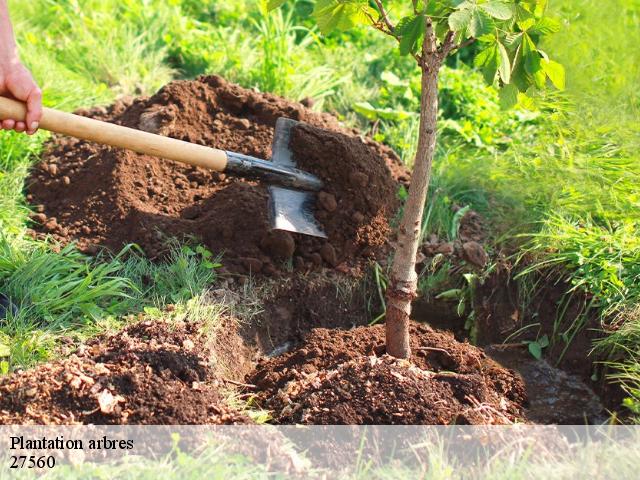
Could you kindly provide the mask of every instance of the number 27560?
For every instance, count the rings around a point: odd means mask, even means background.
[[[52,456],[42,456],[38,457],[34,456],[24,456],[11,456],[10,459],[11,463],[10,468],[15,469],[30,468],[28,469],[37,468],[53,468],[55,465],[55,458]]]

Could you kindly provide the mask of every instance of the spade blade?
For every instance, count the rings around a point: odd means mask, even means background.
[[[271,228],[323,238],[328,238],[314,216],[315,202],[316,195],[311,192],[301,191],[275,186],[269,186],[269,192]],[[294,159],[289,147],[292,128],[300,122],[285,118],[279,118],[276,123],[276,127],[272,147],[272,162],[289,167],[296,167]]]
[[[322,238],[328,238],[314,216],[315,202],[315,194],[309,192],[293,190],[274,186],[269,186],[270,211],[271,225],[273,229],[283,230]]]

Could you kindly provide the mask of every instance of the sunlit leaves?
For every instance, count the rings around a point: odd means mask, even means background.
[[[452,31],[457,32],[464,32],[467,28],[471,20],[472,15],[472,11],[469,9],[461,9],[452,13],[449,17],[449,25]]]
[[[455,10],[449,15],[448,23],[451,30],[458,33],[459,38],[473,37],[478,38],[491,33],[496,29],[496,22],[505,21],[511,19],[514,13],[512,4],[506,1],[500,0],[491,0],[484,2],[466,1],[460,2],[455,6]]]
[[[541,37],[557,32],[561,26],[558,21],[544,16],[549,0],[420,0],[412,3],[415,8],[410,15],[395,21],[392,17],[391,1],[382,2],[388,11],[384,12],[367,0],[316,0],[313,14],[321,31],[326,34],[334,30],[346,30],[358,24],[367,23],[398,39],[400,54],[405,55],[418,53],[425,37],[425,27],[430,19],[433,23],[436,42],[441,47],[446,37],[461,45],[468,39],[478,43],[474,61],[475,66],[481,71],[486,82],[499,88],[501,105],[507,108],[525,100],[524,95],[532,88],[542,89],[550,84],[561,90],[565,85],[565,72],[560,64],[551,60],[537,45]],[[280,6],[287,0],[268,0],[270,9]],[[397,112],[374,112],[379,116],[397,115]],[[372,111],[365,103],[359,106],[371,116]],[[387,16],[394,27],[388,28]]]
[[[400,39],[400,54],[405,55],[416,51],[425,33],[425,15],[414,15],[406,17],[401,20],[396,28],[396,32]]]
[[[512,18],[513,14],[513,7],[508,2],[502,1],[488,1],[488,2],[480,4],[477,6],[493,18],[500,20],[508,20]]]
[[[509,84],[511,77],[511,64],[508,52],[503,44],[497,41],[497,47],[500,58],[499,65],[499,72],[501,80],[505,84]]]
[[[496,74],[500,65],[500,57],[497,45],[493,44],[479,53],[476,57],[474,63],[481,71],[485,80],[489,85],[494,83]]]
[[[322,33],[327,34],[334,30],[347,30],[359,24],[367,23],[370,18],[376,18],[378,14],[377,11],[369,6],[367,0],[318,0],[313,11],[313,15]]]
[[[543,59],[541,63],[542,68],[552,83],[556,88],[560,90],[564,90],[565,86],[565,72],[564,67],[560,64],[556,62],[551,60]]]

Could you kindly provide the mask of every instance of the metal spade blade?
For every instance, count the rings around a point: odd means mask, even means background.
[[[315,218],[314,214],[316,194],[312,192],[299,190],[294,190],[277,186],[268,187],[269,195],[271,228],[324,238],[328,238]],[[289,146],[292,128],[296,126],[298,122],[284,117],[277,120],[272,149],[272,162],[278,165],[292,168],[296,167]]]

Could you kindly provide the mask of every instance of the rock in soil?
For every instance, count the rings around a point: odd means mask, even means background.
[[[505,424],[524,420],[523,406],[526,402],[524,385],[517,375],[487,358],[481,350],[468,344],[457,342],[451,334],[436,331],[425,325],[411,323],[413,357],[410,362],[396,359],[384,354],[384,326],[362,327],[346,331],[314,329],[299,348],[279,357],[263,360],[248,380],[259,387],[258,403],[273,411],[275,423],[336,424]]]
[[[266,186],[198,168],[65,137],[56,137],[48,146],[41,162],[33,171],[29,180],[29,199],[43,211],[33,228],[42,235],[49,234],[63,244],[75,241],[86,253],[95,253],[97,244],[116,251],[128,243],[138,243],[150,257],[159,257],[165,252],[167,237],[195,237],[215,253],[225,252],[225,265],[230,271],[244,273],[247,258],[260,258],[267,254],[277,268],[294,256],[299,256],[312,266],[323,241],[296,235],[277,243],[263,241],[269,230]],[[327,185],[320,219],[340,260],[355,266],[361,262],[360,254],[385,245],[388,232],[387,217],[395,213],[397,181],[406,182],[406,172],[391,149],[342,128],[333,116],[314,112],[303,106],[269,94],[262,94],[228,83],[217,75],[167,84],[155,96],[121,100],[108,107],[77,112],[83,115],[196,143],[269,159],[275,123],[280,116],[308,123],[295,134],[292,145],[302,166],[321,176]],[[264,266],[263,273],[270,273],[273,268]],[[352,221],[357,211],[358,222]]]
[[[31,370],[13,374],[0,380],[0,424],[244,424],[251,423],[248,417],[226,405],[219,392],[220,384],[210,366],[206,355],[209,350],[199,335],[196,323],[184,323],[170,326],[161,322],[142,322],[133,325],[115,335],[92,340],[67,359],[43,364]]]

